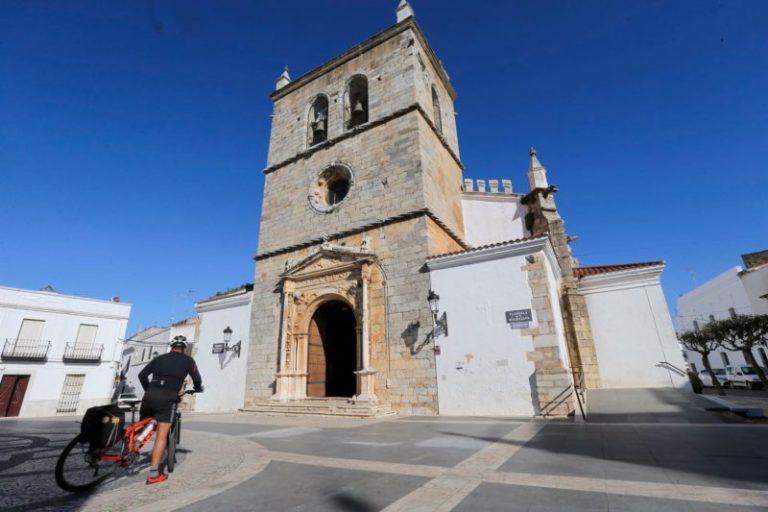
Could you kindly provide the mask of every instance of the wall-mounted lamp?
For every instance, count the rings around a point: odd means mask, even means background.
[[[224,343],[214,343],[212,347],[212,354],[220,354],[229,351],[233,351],[239,359],[241,352],[241,341],[239,341],[231,347],[229,346],[232,336],[232,330],[228,325],[223,331],[223,339]]]
[[[433,316],[434,328],[433,332],[434,338],[438,338],[440,335],[444,336],[448,335],[447,314],[445,311],[439,316],[439,301],[440,297],[432,290],[430,289],[428,297],[429,306]]]

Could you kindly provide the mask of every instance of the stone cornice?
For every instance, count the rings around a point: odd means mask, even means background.
[[[466,191],[461,191],[462,199],[473,200],[483,200],[493,202],[515,202],[520,203],[525,194],[518,193],[496,193],[488,192]]]
[[[357,57],[397,35],[409,29],[413,30],[425,49],[427,56],[447,90],[453,101],[456,94],[440,62],[417,22],[411,17],[378,33],[318,67],[300,76],[286,85],[275,91],[270,96],[274,102],[349,61]]]
[[[578,279],[577,284],[578,291],[583,294],[595,293],[648,286],[660,284],[660,276],[666,265],[662,264],[656,266],[610,272],[595,275],[585,276]]]
[[[338,232],[327,236],[327,238],[321,237],[316,237],[306,241],[275,249],[255,255],[253,259],[259,261],[274,256],[291,252],[309,247],[329,241],[335,240],[370,230],[371,229],[424,216],[428,216],[450,236],[463,248],[468,248],[467,244],[452,230],[435,215],[429,209],[425,208],[392,216],[387,218],[367,223],[361,226]]]
[[[459,157],[453,150],[445,139],[438,131],[436,127],[419,103],[414,103],[406,107],[376,120],[355,127],[334,138],[311,147],[289,158],[265,168],[263,172],[266,175],[288,165],[309,157],[317,152],[331,147],[342,141],[354,136],[385,124],[393,120],[408,114],[414,111],[418,111],[430,127],[442,145],[448,152],[462,171],[464,167]]]
[[[91,318],[97,318],[115,320],[129,320],[129,314],[111,314],[103,312],[98,312],[70,309],[62,307],[48,307],[37,305],[12,303],[0,302],[0,309],[10,309],[26,311],[32,311],[44,313],[61,314],[84,317]],[[130,309],[130,305],[123,303],[114,303],[126,306]]]
[[[240,292],[212,298],[201,301],[195,304],[195,308],[198,313],[234,307],[250,303],[253,293],[252,291],[246,291],[244,290]]]

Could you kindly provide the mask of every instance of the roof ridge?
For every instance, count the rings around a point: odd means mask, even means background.
[[[509,240],[473,247],[463,250],[446,253],[430,256],[425,259],[429,260],[468,253],[481,251],[487,249],[506,246],[521,242],[545,238],[549,235],[542,235],[538,236],[532,236]]]
[[[579,278],[588,276],[634,269],[641,268],[664,265],[665,264],[664,260],[652,260],[654,261],[649,261],[600,265],[574,267],[573,272],[575,277]]]

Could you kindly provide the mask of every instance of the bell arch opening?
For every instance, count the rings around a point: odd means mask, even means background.
[[[334,300],[323,304],[316,310],[311,319],[308,331],[307,374],[307,397],[353,397],[357,392],[357,343],[356,320],[352,308],[345,302]]]

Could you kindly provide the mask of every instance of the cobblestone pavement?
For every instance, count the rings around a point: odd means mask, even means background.
[[[146,487],[141,473],[89,496],[73,498],[50,487],[56,452],[72,433],[62,433],[61,423],[24,421],[0,422],[2,433],[26,438],[27,447],[19,452],[20,440],[0,440],[0,486],[3,510],[68,510],[301,511],[436,511],[661,510],[728,511],[768,510],[768,427],[759,424],[705,423],[581,423],[472,418],[416,417],[374,421],[227,415],[187,415],[182,445],[190,451],[167,483]],[[15,481],[29,471],[38,475],[36,488],[28,493],[24,483]],[[20,454],[33,455],[31,462],[18,464]]]

